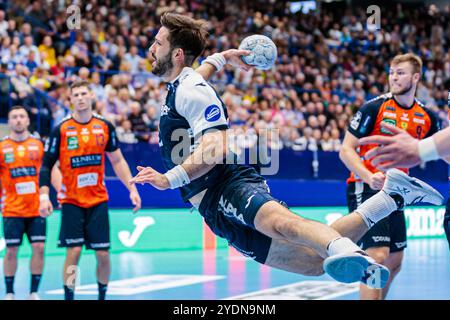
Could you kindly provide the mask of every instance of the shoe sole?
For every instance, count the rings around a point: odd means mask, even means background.
[[[389,279],[390,273],[386,267],[377,263],[368,261],[368,259],[357,253],[350,253],[348,254],[336,255],[326,258],[323,265],[324,271],[334,279],[339,282],[346,283],[361,282],[372,288],[380,289],[384,287]]]
[[[444,197],[436,190],[428,184],[420,180],[413,177],[408,176],[403,172],[399,170],[394,169],[387,172],[387,179],[396,185],[400,185],[405,184],[405,182],[409,183],[415,191],[419,191],[419,192],[428,194],[420,201],[430,203],[436,205],[440,205],[443,203]],[[392,190],[394,192],[396,191]]]

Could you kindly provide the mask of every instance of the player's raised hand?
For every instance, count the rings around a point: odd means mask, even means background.
[[[384,136],[378,135],[366,137],[359,140],[359,145],[378,144],[379,146],[369,151],[365,154],[365,157],[370,160],[374,166],[381,170],[386,170],[392,168],[402,167],[407,168],[420,164],[420,159],[418,149],[418,140],[413,138],[409,133],[395,126],[385,123],[381,123],[381,127],[391,132],[394,136]]]
[[[170,186],[168,179],[162,174],[150,167],[144,167],[138,166],[137,169],[140,172],[128,182],[131,184],[135,184],[142,183],[140,184],[148,183],[157,189],[161,190],[165,190],[171,187]]]
[[[39,213],[41,217],[45,218],[51,215],[53,211],[53,207],[51,202],[48,198],[48,200],[41,200],[40,203],[39,209]]]
[[[139,194],[137,190],[135,189],[130,191],[130,199],[133,205],[134,205],[133,212],[134,213],[138,212],[141,207],[141,199]]]
[[[248,55],[252,52],[248,50],[230,49],[222,52],[221,53],[225,58],[227,60],[227,64],[240,68],[246,71],[248,71],[253,67],[243,62],[242,57]]]

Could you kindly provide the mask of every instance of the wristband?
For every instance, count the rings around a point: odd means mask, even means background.
[[[220,71],[227,62],[223,54],[219,53],[215,53],[215,54],[208,56],[202,63],[202,64],[206,62],[211,64],[218,70],[216,71]]]
[[[39,197],[40,201],[41,202],[46,201],[50,201],[49,194],[43,193],[42,195],[41,193]]]
[[[420,158],[422,162],[425,162],[439,159],[439,156],[435,142],[433,138],[434,137],[429,137],[418,142],[418,149]]]
[[[184,168],[180,165],[175,166],[175,167],[168,171],[164,174],[167,179],[168,179],[170,186],[171,189],[175,189],[181,187],[190,183],[190,180],[188,175]]]

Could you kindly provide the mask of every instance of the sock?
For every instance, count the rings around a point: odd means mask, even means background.
[[[98,283],[98,292],[99,290],[98,300],[105,300],[105,298],[107,290],[107,284],[103,284],[99,282]]]
[[[31,279],[30,293],[37,292],[38,290],[41,279],[41,274],[32,274]]]
[[[361,251],[361,248],[348,238],[344,237],[340,237],[330,241],[330,242],[327,246],[327,252],[329,256],[333,256],[333,255],[352,252]]]
[[[360,214],[369,229],[375,224],[379,221],[386,217],[394,211],[398,210],[397,204],[395,200],[389,195],[385,191],[381,191],[376,194],[367,200],[362,203],[355,211],[356,213]]]
[[[11,293],[14,294],[14,276],[5,276],[5,280],[6,292],[7,294]]]
[[[65,300],[74,300],[74,288],[69,288],[69,287],[64,285],[64,294]]]

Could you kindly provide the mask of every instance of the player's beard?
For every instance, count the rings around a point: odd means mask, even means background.
[[[171,60],[171,54],[169,54],[165,56],[165,58],[158,59],[157,61],[154,68],[152,69],[152,73],[160,77],[161,77],[168,74],[173,68],[173,64]]]
[[[413,86],[413,83],[412,78],[408,85],[404,88],[397,91],[391,90],[392,94],[397,95],[403,95],[407,93],[411,90]]]

